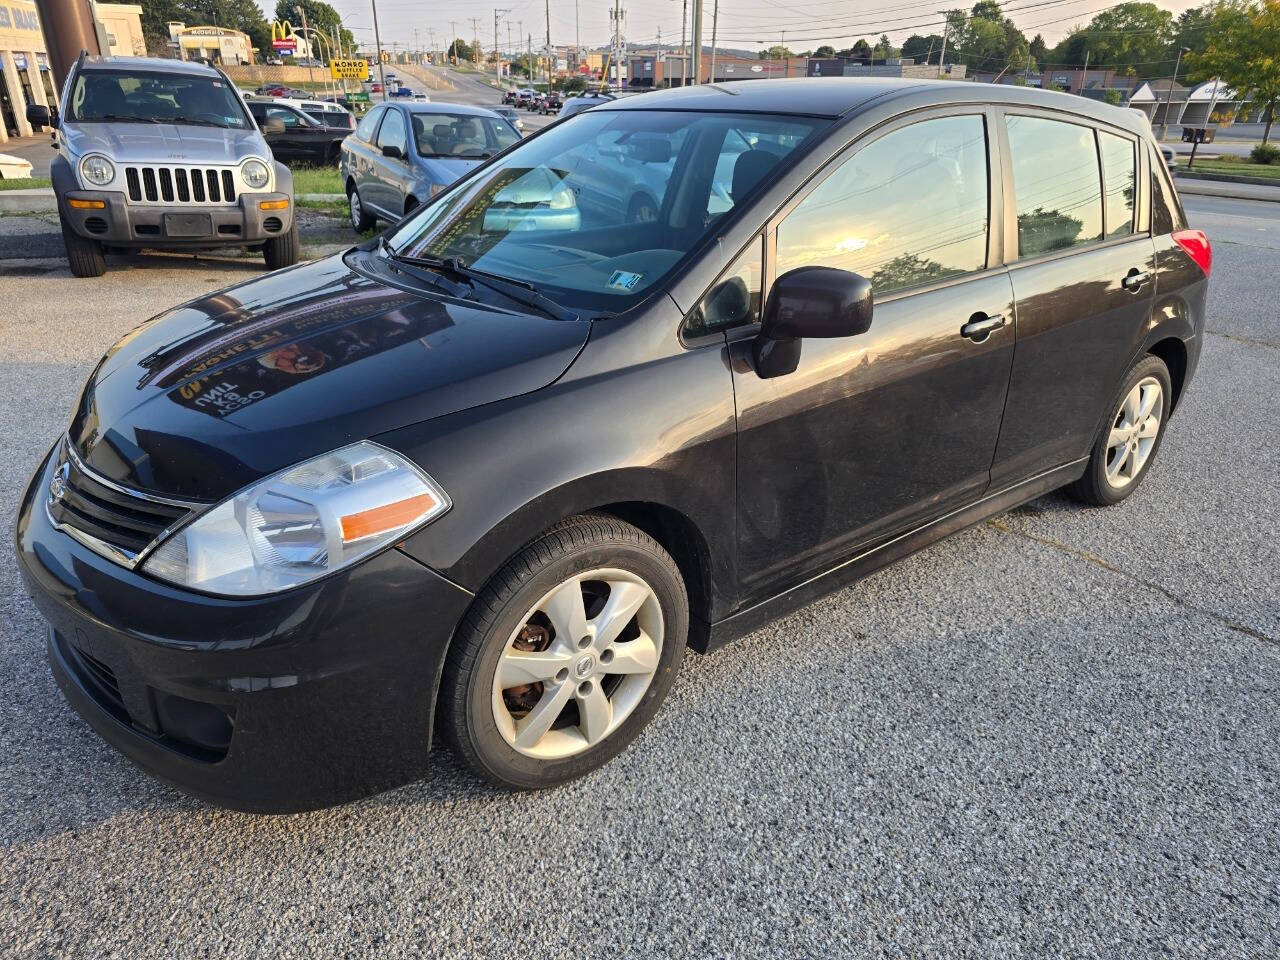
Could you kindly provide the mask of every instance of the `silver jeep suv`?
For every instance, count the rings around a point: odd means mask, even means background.
[[[294,210],[292,177],[289,169],[275,160],[237,89],[219,69],[200,63],[135,57],[82,58],[69,73],[62,95],[63,115],[40,105],[28,108],[31,122],[56,128],[56,153],[51,170],[71,272],[81,278],[105,273],[104,248],[198,248],[233,246],[261,249],[270,270],[293,264],[298,260],[298,238]]]

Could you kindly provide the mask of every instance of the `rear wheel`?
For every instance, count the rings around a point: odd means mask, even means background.
[[[266,267],[270,270],[275,270],[296,264],[299,258],[299,239],[296,219],[285,234],[267,240],[263,247],[263,251]]]
[[[639,194],[631,200],[628,209],[628,221],[639,223],[653,222],[657,219],[658,211],[656,206],[650,198]]]
[[[106,269],[103,247],[99,241],[87,239],[75,233],[64,218],[60,217],[60,223],[70,269],[73,276],[82,278],[103,276]]]
[[[353,182],[348,184],[349,214],[351,224],[357,233],[363,233],[373,228],[376,222],[376,218],[368,213],[363,206],[358,190]]]
[[[1069,494],[1084,503],[1101,506],[1115,504],[1131,495],[1150,469],[1163,437],[1171,405],[1172,392],[1169,372],[1163,361],[1153,356],[1146,356],[1131,369],[1111,405],[1109,416],[1100,429],[1084,475],[1066,489]]]
[[[543,788],[578,777],[616,757],[653,717],[674,681],[687,639],[688,605],[684,583],[674,562],[656,541],[636,528],[606,516],[585,516],[570,519],[546,532],[508,562],[476,599],[449,651],[440,689],[440,714],[443,727],[456,752],[481,776],[511,789]]]

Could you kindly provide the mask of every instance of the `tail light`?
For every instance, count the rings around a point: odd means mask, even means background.
[[[1202,270],[1207,278],[1210,274],[1212,266],[1212,252],[1209,240],[1202,230],[1194,229],[1188,229],[1174,232],[1172,238],[1191,258]]]

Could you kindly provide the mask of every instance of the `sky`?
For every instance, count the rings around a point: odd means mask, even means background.
[[[720,0],[716,47],[758,50],[781,41],[798,53],[827,43],[840,50],[862,36],[873,42],[884,32],[898,45],[911,34],[942,33],[940,9],[973,4],[928,0]],[[491,49],[494,41],[494,6],[481,7],[473,0],[381,0],[378,4],[379,26],[384,47],[429,49],[432,34],[437,50],[447,45],[452,31],[470,44],[473,34],[472,17],[483,49]],[[1040,32],[1051,46],[1073,26],[1086,24],[1095,13],[1114,5],[1114,0],[1004,0],[1005,13],[1030,37]],[[549,0],[552,44],[581,44],[592,47],[609,43],[613,8],[602,0]],[[624,37],[630,45],[680,43],[683,0],[633,0],[633,9],[623,11]],[[532,33],[535,51],[544,44],[546,33],[545,0],[501,0],[508,9],[500,14],[499,45],[505,52],[520,45],[519,35]],[[361,43],[373,47],[371,0],[330,0]],[[715,0],[704,0],[704,45],[710,45]],[[1156,0],[1158,6],[1179,13],[1203,0]]]

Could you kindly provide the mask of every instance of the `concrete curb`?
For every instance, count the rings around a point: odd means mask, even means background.
[[[1240,183],[1179,174],[1175,176],[1175,183],[1179,194],[1249,200],[1265,202],[1280,202],[1280,184],[1266,184]]]
[[[35,188],[29,189],[0,191],[0,213],[20,213],[39,212],[57,210],[56,196],[51,188]]]
[[[1280,188],[1280,178],[1269,178],[1240,175],[1233,175],[1214,173],[1205,173],[1183,170],[1176,175],[1191,180],[1201,180],[1254,185],[1259,186]]]

